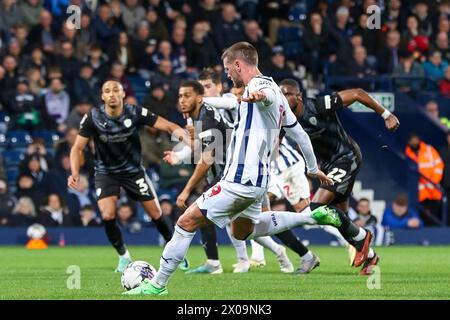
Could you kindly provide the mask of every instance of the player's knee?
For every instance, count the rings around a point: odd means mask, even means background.
[[[184,214],[183,214],[179,217],[177,221],[177,225],[181,227],[183,229],[189,232],[193,232],[196,231],[197,227],[197,224],[190,211],[187,209]]]

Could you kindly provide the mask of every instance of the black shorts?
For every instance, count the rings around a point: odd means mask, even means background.
[[[332,203],[340,203],[345,201],[351,196],[354,183],[358,172],[359,172],[362,161],[360,157],[355,156],[350,158],[341,158],[331,163],[324,165],[323,168],[324,173],[329,177],[333,179],[335,185],[329,186],[321,186],[321,188],[331,191],[335,194],[335,198]]]
[[[118,175],[116,174],[95,174],[95,188],[97,200],[112,196],[120,196],[120,186],[125,190],[127,194],[132,200],[141,202],[155,199],[156,195],[152,183],[144,171],[133,174]]]

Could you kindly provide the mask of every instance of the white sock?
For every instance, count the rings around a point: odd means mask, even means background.
[[[332,226],[328,225],[323,225],[319,227],[321,228],[328,233],[329,233],[336,237],[338,241],[341,245],[348,245],[348,243],[345,239],[340,233],[338,229]]]
[[[311,211],[309,207],[299,213],[278,211],[268,211],[260,213],[260,219],[259,223],[255,225],[253,233],[247,239],[254,239],[255,237],[268,236],[279,233],[297,226],[308,224],[317,224],[316,220],[311,216]]]
[[[264,247],[254,240],[253,239],[251,240],[252,252],[251,259],[257,261],[261,261],[265,260],[264,251]]]
[[[237,259],[240,260],[249,260],[247,253],[246,246],[246,242],[241,240],[238,240],[232,236],[231,232],[231,228],[230,225],[227,225],[226,228],[227,232],[232,243],[236,251]]]
[[[131,260],[131,258],[130,254],[128,250],[126,250],[126,252],[122,255],[120,255],[120,258],[123,258]]]
[[[364,239],[366,235],[366,233],[367,233],[365,229],[360,227],[359,229],[359,233],[354,237],[352,238],[356,241],[360,241]]]
[[[269,236],[265,236],[263,237],[258,237],[253,240],[257,242],[257,243],[273,252],[275,255],[279,255],[281,252],[281,246],[277,243]]]
[[[370,258],[370,259],[374,257],[375,253],[373,249],[371,248],[369,249],[368,258]]]
[[[211,259],[207,259],[207,264],[212,265],[210,266],[216,267],[220,266],[220,260]]]
[[[195,233],[188,232],[176,225],[172,238],[166,245],[161,256],[160,263],[160,267],[154,278],[151,280],[154,285],[161,288],[166,286],[171,276],[176,270],[178,266],[183,260],[185,257]]]
[[[311,251],[309,249],[308,252],[300,258],[305,261],[309,261],[309,260],[313,259],[313,255]]]

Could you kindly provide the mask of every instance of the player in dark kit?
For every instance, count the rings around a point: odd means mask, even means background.
[[[350,105],[356,101],[373,110],[383,118],[387,129],[394,132],[399,126],[399,122],[395,115],[388,111],[362,89],[351,89],[333,93],[317,99],[303,99],[298,84],[295,80],[287,79],[280,82],[280,87],[298,121],[310,137],[317,159],[326,175],[334,180],[334,185],[326,186],[321,186],[315,194],[311,204],[312,209],[324,204],[328,204],[337,208],[342,224],[338,229],[342,235],[350,244],[356,248],[356,252],[352,265],[356,267],[363,265],[360,274],[366,275],[371,273],[371,268],[378,263],[379,257],[370,246],[372,237],[371,232],[357,226],[348,218],[349,200],[355,179],[360,167],[362,159],[359,147],[353,139],[347,134],[337,116],[336,112]]]
[[[143,126],[150,126],[174,135],[181,141],[189,145],[191,144],[191,139],[187,131],[142,107],[124,104],[125,93],[120,82],[113,80],[105,82],[102,87],[102,99],[105,103],[92,110],[80,120],[80,130],[70,154],[71,174],[68,179],[68,186],[73,189],[78,188],[80,161],[80,157],[91,137],[94,141],[96,158],[95,175],[95,186],[97,199],[108,239],[119,254],[119,262],[116,272],[122,272],[130,261],[132,260],[123,240],[122,235],[116,220],[116,204],[120,194],[120,186],[124,189],[130,198],[141,203],[145,211],[152,219],[161,235],[168,241],[172,238],[173,227],[163,216],[152,184],[146,174],[141,162],[141,146],[139,136],[139,128]],[[189,267],[186,259],[181,265],[184,270]]]

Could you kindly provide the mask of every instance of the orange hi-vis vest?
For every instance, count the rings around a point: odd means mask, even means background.
[[[418,164],[418,170],[420,174],[428,178],[428,180],[422,177],[419,178],[418,191],[419,202],[426,200],[442,200],[442,194],[440,190],[432,184],[438,184],[441,182],[443,175],[444,164],[438,152],[430,145],[428,145],[421,141],[418,153],[415,153],[408,145],[406,148],[405,155]]]

